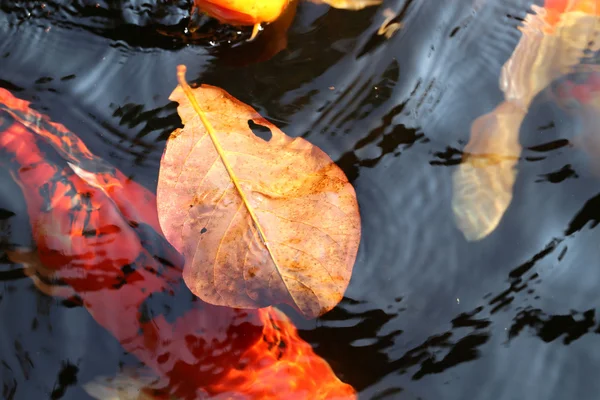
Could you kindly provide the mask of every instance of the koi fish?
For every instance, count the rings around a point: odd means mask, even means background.
[[[192,12],[198,11],[203,12],[212,17],[224,23],[237,26],[254,26],[250,41],[254,39],[261,28],[261,24],[273,22],[281,16],[292,0],[195,0],[193,5]],[[316,3],[326,3],[335,8],[358,10],[370,6],[380,4],[382,0],[310,0]]]
[[[62,125],[53,122],[30,108],[29,104],[0,87],[0,158],[22,189],[26,202],[36,249],[19,249],[6,252],[13,261],[24,264],[35,285],[46,294],[70,298],[84,306],[96,321],[116,338],[126,351],[134,355],[156,375],[157,382],[142,392],[145,399],[175,399],[194,400],[225,394],[228,398],[261,399],[292,398],[304,399],[357,398],[354,389],[337,378],[325,360],[316,355],[309,344],[301,339],[291,321],[282,313],[272,307],[256,310],[242,310],[210,305],[194,297],[182,281],[182,258],[162,236],[158,222],[155,196],[145,188],[124,176],[119,170],[93,154],[77,136]],[[174,311],[165,301],[174,296],[184,296],[189,309]],[[163,308],[154,306],[158,297]]]
[[[279,18],[284,12],[292,0],[195,0],[192,9],[192,16],[196,12],[202,12],[224,23],[236,26],[253,26],[252,35],[248,41],[253,41],[261,30],[261,24],[265,24],[273,22]]]
[[[215,18],[225,23],[233,25],[254,25],[262,23],[269,23],[275,21],[283,12],[290,2],[290,0],[195,0],[194,7]]]
[[[522,150],[519,140],[519,130],[533,100],[543,90],[555,82],[559,83],[555,93],[560,100],[559,104],[573,111],[575,116],[583,121],[584,137],[593,138],[597,137],[596,116],[600,110],[600,97],[596,95],[600,88],[600,68],[582,65],[587,53],[600,50],[600,41],[595,38],[600,31],[600,0],[546,0],[543,6],[532,5],[533,14],[528,14],[521,29],[522,36],[513,53],[502,69],[499,86],[504,93],[504,101],[491,112],[477,118],[471,126],[471,137],[464,150],[463,160],[454,174],[452,207],[457,224],[468,240],[481,240],[496,228],[512,200],[512,192],[516,177],[516,166]],[[583,82],[573,83],[559,78],[582,72]],[[599,149],[598,139],[591,139]]]

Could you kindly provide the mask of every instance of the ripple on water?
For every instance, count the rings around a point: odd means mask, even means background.
[[[419,31],[418,50],[395,53],[405,39],[400,32],[383,46],[387,51],[364,68],[365,74],[356,74],[313,120],[308,136],[324,132],[347,149],[339,164],[354,178],[363,218],[363,241],[346,301],[334,313],[324,316],[317,329],[320,334],[304,333],[318,343],[321,352],[334,358],[361,359],[372,375],[344,364],[338,368],[368,396],[390,391],[390,398],[408,388],[426,398],[482,398],[497,392],[501,398],[528,397],[544,382],[565,374],[583,354],[584,344],[579,341],[572,352],[561,345],[563,335],[588,342],[597,324],[584,310],[597,307],[594,301],[597,274],[586,271],[592,267],[595,251],[589,248],[597,233],[587,232],[591,239],[565,239],[565,230],[585,202],[596,195],[595,179],[578,172],[576,179],[560,180],[561,187],[542,177],[565,165],[562,161],[573,158],[573,152],[562,151],[563,158],[550,163],[526,163],[521,169],[515,190],[516,203],[510,208],[505,222],[491,239],[468,246],[454,227],[448,206],[450,172],[460,158],[461,141],[467,140],[471,120],[493,108],[501,99],[498,83],[499,70],[519,40],[518,26],[529,4],[520,1],[499,3],[485,2],[474,10],[446,7],[437,10],[427,9],[430,24]],[[368,94],[383,69],[397,60],[399,73],[383,103],[374,108],[363,123],[356,110],[369,104]],[[560,115],[541,108],[538,101],[524,125],[524,132],[534,131]],[[405,136],[413,127],[418,127],[409,145],[397,143],[396,149],[382,157],[378,146],[387,132],[393,137]],[[578,378],[569,375],[567,387],[550,384],[541,389],[546,397],[559,399],[576,390]],[[587,367],[600,360],[600,354],[585,355]],[[596,383],[580,383],[587,390],[597,390]],[[566,307],[577,304],[576,313],[571,317]],[[533,309],[529,323],[522,309]],[[354,323],[347,327],[339,324],[349,317]],[[362,343],[358,350],[343,343]],[[538,341],[527,338],[532,331],[537,333]],[[337,343],[319,337],[336,336]],[[506,379],[520,383],[506,387]],[[456,32],[455,21],[465,21]],[[375,332],[378,341],[368,340]],[[563,130],[558,137],[570,134]]]
[[[524,124],[522,138],[532,149],[525,149],[515,189],[515,200],[498,229],[483,242],[467,244],[453,222],[451,206],[451,177],[474,118],[492,109],[500,100],[498,73],[519,39],[518,26],[530,3],[524,0],[476,1],[440,5],[437,1],[396,1],[385,4],[400,14],[404,27],[387,41],[375,35],[384,17],[381,7],[351,13],[302,2],[290,31],[288,48],[269,60],[238,68],[225,63],[206,41],[185,47],[185,40],[149,33],[154,22],[177,32],[186,17],[186,1],[171,2],[166,14],[142,1],[100,2],[99,12],[89,10],[93,3],[57,1],[43,9],[27,9],[30,2],[2,2],[0,20],[0,43],[1,62],[0,83],[16,88],[39,109],[79,134],[94,152],[152,188],[166,136],[179,122],[167,98],[176,83],[174,66],[187,63],[189,78],[223,87],[270,118],[292,136],[305,136],[336,160],[355,184],[363,218],[363,239],[350,287],[341,305],[317,321],[296,323],[304,327],[302,333],[344,378],[369,398],[435,399],[494,398],[573,398],[577,394],[597,393],[600,388],[591,375],[600,361],[595,351],[597,260],[596,178],[585,172],[585,163],[574,163],[574,152],[566,145],[544,153],[534,146],[572,136],[572,124],[556,122],[563,116],[538,99]],[[83,308],[64,308],[59,301],[35,295],[28,280],[7,283],[0,299],[2,319],[14,321],[0,340],[10,371],[1,370],[4,381],[28,382],[25,376],[35,369],[61,371],[56,360],[86,360],[79,365],[78,380],[85,383],[98,375],[114,376],[121,357],[118,343],[94,324]],[[33,396],[54,385],[57,376],[38,374],[25,393]],[[35,339],[21,343],[22,352],[14,352],[14,339],[34,325],[31,316],[37,317]],[[560,181],[553,173],[568,165],[575,172]],[[23,210],[4,200],[2,208],[22,214]],[[556,120],[555,128],[541,130],[551,120]],[[79,344],[70,348],[57,337]],[[67,393],[77,398],[76,386]]]

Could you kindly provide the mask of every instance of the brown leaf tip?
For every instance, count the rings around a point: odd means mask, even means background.
[[[171,140],[177,138],[182,132],[182,130],[178,128],[179,129],[174,130],[170,135],[168,139],[169,140]]]

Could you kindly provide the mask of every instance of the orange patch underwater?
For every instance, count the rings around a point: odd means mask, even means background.
[[[161,235],[157,220],[155,195],[126,177],[120,171],[93,154],[74,133],[29,108],[29,103],[16,98],[6,90],[0,88],[0,149],[3,167],[8,168],[23,190],[37,250],[13,252],[13,261],[31,264],[33,282],[46,294],[74,296],[90,313],[95,320],[115,337],[126,351],[134,355],[161,378],[162,389],[143,390],[157,399],[175,398],[189,400],[207,398],[224,393],[249,399],[356,399],[355,389],[337,379],[327,362],[314,353],[311,346],[300,338],[294,325],[285,315],[271,307],[257,310],[243,310],[213,306],[190,297],[187,310],[181,310],[182,315],[174,317],[152,306],[151,297],[172,297],[185,288],[182,282],[182,260],[164,240],[148,240],[141,229],[146,227]],[[67,162],[55,162],[46,155],[53,150]]]

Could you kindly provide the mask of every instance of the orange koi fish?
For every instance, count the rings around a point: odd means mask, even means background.
[[[196,0],[193,6],[222,22],[234,25],[253,25],[263,23],[269,23],[275,21],[283,12],[290,2],[290,0]]]
[[[253,40],[260,30],[261,24],[274,22],[283,14],[286,9],[294,0],[195,0],[192,11],[200,11],[224,23],[237,26],[254,26],[251,38],[248,40]],[[382,0],[310,0],[315,3],[326,3],[335,8],[358,10],[367,7],[380,4]]]
[[[585,65],[585,57],[600,50],[600,0],[545,0],[543,7],[532,5],[533,14],[528,14],[521,29],[522,36],[513,53],[501,70],[500,87],[504,93],[504,101],[489,113],[478,117],[471,126],[471,137],[465,148],[463,159],[453,177],[454,190],[452,204],[457,223],[467,240],[479,240],[485,238],[496,228],[512,200],[512,192],[517,173],[516,166],[522,150],[519,140],[520,127],[535,97],[545,89],[556,83],[555,97],[561,105],[569,110],[582,121],[583,130],[581,139],[600,149],[597,131],[598,114],[600,110],[600,69],[596,66]],[[577,84],[567,78],[575,74],[583,78]]]
[[[212,17],[224,23],[236,26],[254,26],[250,40],[251,42],[258,34],[263,23],[270,23],[278,19],[283,13],[289,4],[291,0],[195,0],[192,9],[192,13],[198,11],[203,12]]]
[[[222,395],[228,398],[261,399],[356,399],[355,390],[337,378],[327,363],[314,353],[310,345],[301,339],[291,321],[276,309],[242,310],[209,305],[192,296],[182,281],[182,259],[161,235],[157,217],[155,195],[126,177],[117,169],[95,156],[75,134],[31,109],[28,102],[16,98],[6,90],[0,88],[0,156],[23,191],[36,246],[35,252],[18,250],[7,252],[13,261],[25,264],[36,286],[47,294],[77,298],[98,323],[110,332],[126,350],[150,368],[160,381],[158,386],[143,389],[144,398],[197,400]],[[170,310],[164,301],[181,294],[190,297],[187,310]],[[158,297],[163,307],[152,306]],[[58,154],[61,158],[51,157],[50,153]]]

